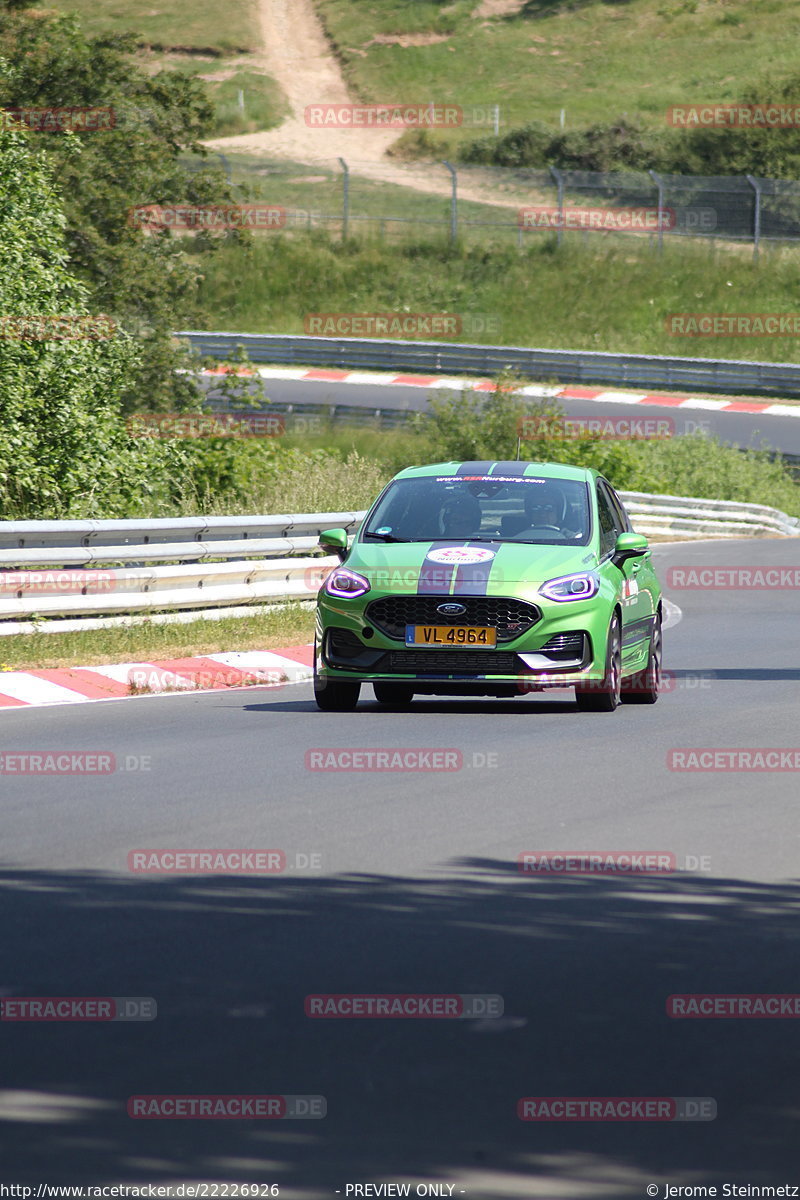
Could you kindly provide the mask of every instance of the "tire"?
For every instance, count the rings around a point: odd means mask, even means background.
[[[657,614],[651,634],[647,666],[623,682],[622,688],[622,699],[624,703],[643,704],[653,704],[658,700],[661,688],[663,644],[661,616]]]
[[[621,639],[619,617],[615,614],[610,624],[607,636],[605,669],[602,681],[585,685],[576,685],[576,701],[579,710],[594,712],[614,712],[618,706],[621,698]]]
[[[373,682],[374,697],[378,703],[395,706],[405,706],[413,701],[414,693],[412,685],[401,682],[385,682]]]
[[[360,694],[360,683],[328,679],[322,679],[315,674],[314,681],[314,697],[319,710],[330,712],[345,712],[355,710]]]

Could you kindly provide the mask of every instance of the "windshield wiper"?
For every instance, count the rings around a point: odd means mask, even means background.
[[[402,538],[391,534],[376,533],[367,531],[364,535],[365,537],[374,538],[384,542],[403,543],[407,542],[411,539]]]

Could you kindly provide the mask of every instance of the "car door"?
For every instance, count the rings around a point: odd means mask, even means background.
[[[660,592],[660,587],[654,567],[651,553],[648,549],[645,555],[629,561],[638,568],[635,573],[640,601],[638,617],[642,618],[655,613]],[[624,523],[624,531],[633,532],[633,528],[626,510],[621,500],[611,485],[605,481],[611,505],[619,514],[621,519]]]
[[[640,587],[639,578],[642,559],[634,558],[625,561],[619,569],[622,574],[620,593],[622,617],[622,662],[631,657],[633,646],[649,635],[652,606],[648,590]],[[597,504],[600,533],[600,560],[607,560],[613,553],[617,538],[621,533],[630,531],[630,524],[624,510],[616,497],[612,498],[612,490],[605,480],[599,479],[596,484]]]

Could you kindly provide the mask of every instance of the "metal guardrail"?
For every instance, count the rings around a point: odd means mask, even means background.
[[[382,370],[393,370],[435,375],[493,375],[509,368],[533,378],[565,384],[614,384],[627,387],[672,387],[680,390],[775,396],[800,396],[800,364],[620,354],[601,352],[435,342],[403,341],[392,339],[355,339],[292,335],[181,331],[173,336],[186,339],[198,354],[224,360],[241,346],[253,362]]]
[[[619,494],[637,531],[649,535],[666,532],[669,525],[674,533],[696,531],[698,536],[747,536],[761,534],[770,534],[789,537],[800,536],[800,520],[771,507],[751,503],[620,491]]]
[[[258,516],[223,516],[109,520],[21,521],[0,521],[0,554],[13,557],[12,543],[17,548],[59,547],[66,548],[98,546],[106,549],[105,561],[114,558],[108,552],[110,547],[150,547],[172,542],[196,543],[208,546],[217,557],[243,557],[249,538],[286,538],[290,536],[313,535],[333,526],[353,530],[363,518],[363,514],[348,511],[311,514],[285,514]],[[235,549],[227,554],[221,550],[226,541],[236,542]]]
[[[249,615],[254,604],[313,599],[327,569],[339,561],[334,557],[273,557],[287,552],[287,541],[295,552],[313,548],[322,529],[338,526],[354,532],[366,514],[363,510],[341,513],[116,521],[0,522],[0,635],[117,625],[125,615],[134,623],[165,612],[178,621],[193,616]],[[646,534],[676,538],[735,537],[764,535],[800,537],[800,521],[765,505],[621,491],[636,531]],[[90,566],[86,571],[69,571],[76,565],[129,561],[133,558],[167,564],[122,568]],[[298,532],[299,537],[262,538],[251,534]],[[205,557],[232,561],[199,563]],[[66,569],[52,573],[57,563]]]

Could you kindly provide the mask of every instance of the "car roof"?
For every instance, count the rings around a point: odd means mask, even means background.
[[[436,476],[473,476],[518,477],[529,476],[589,482],[598,477],[598,472],[590,468],[547,462],[487,460],[441,462],[406,468],[398,473],[394,478],[401,479]]]

